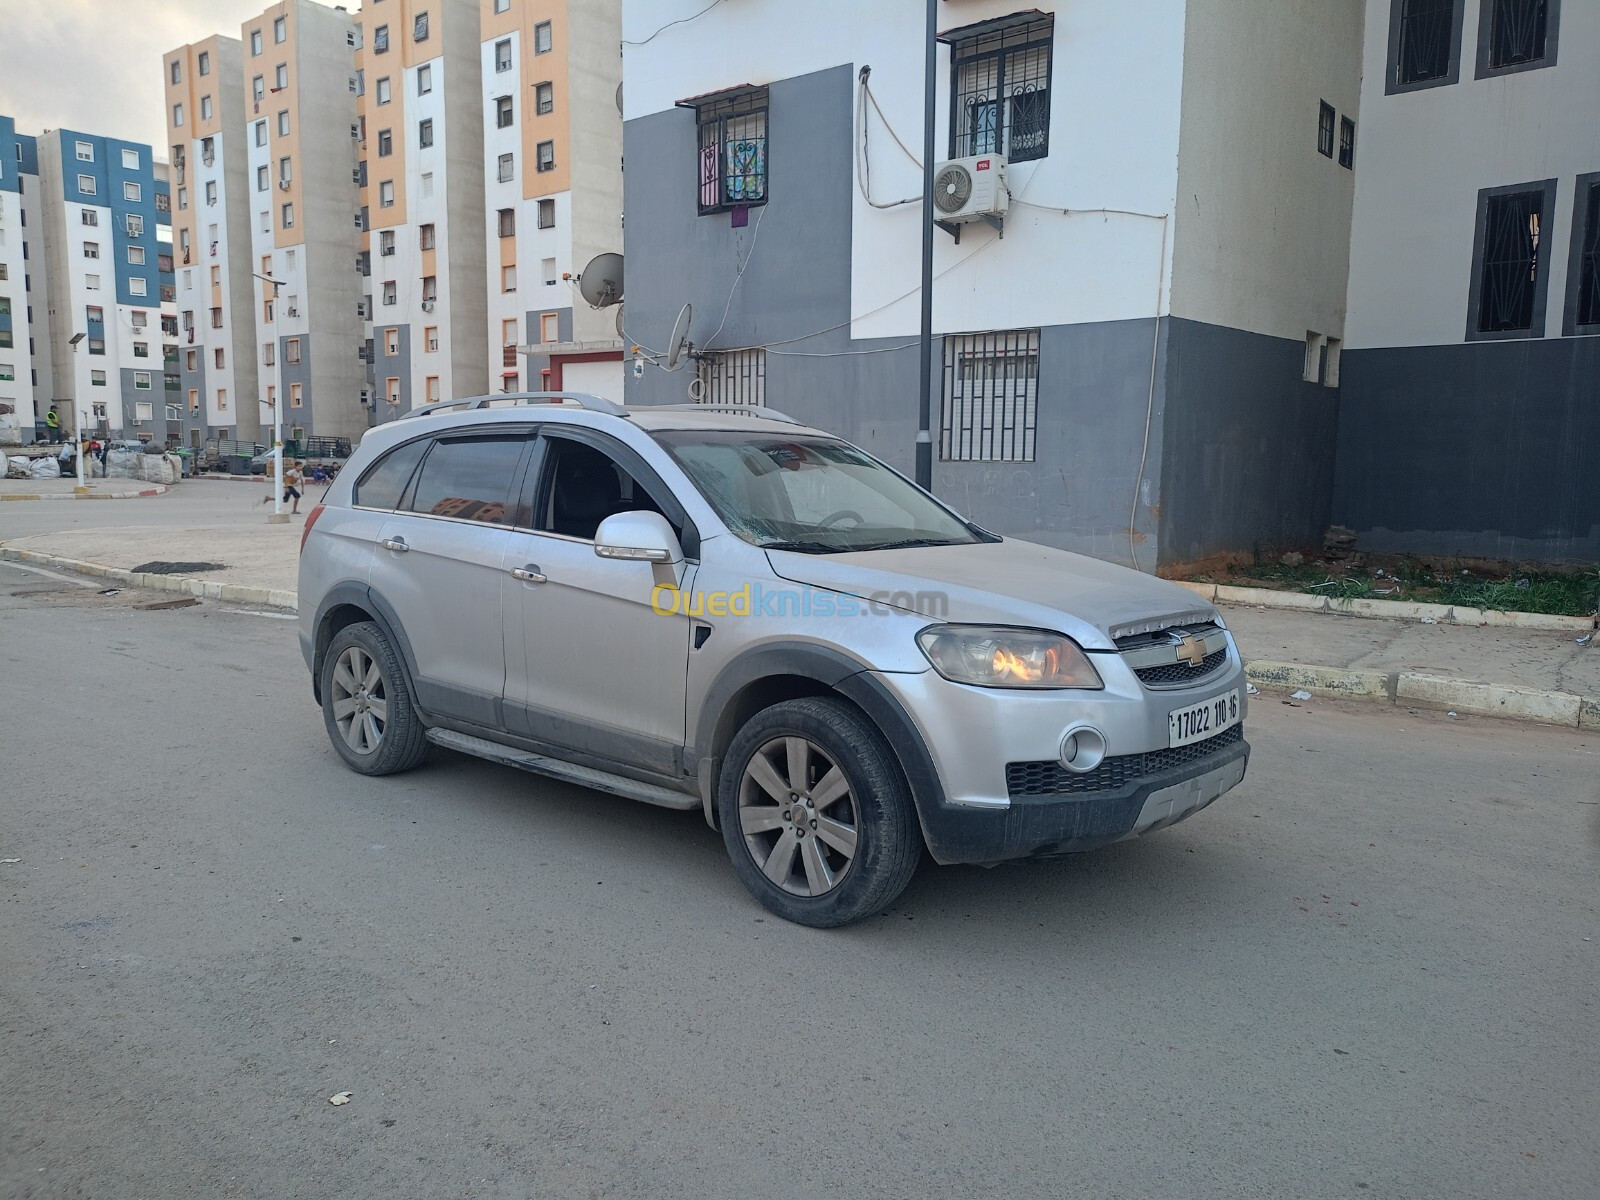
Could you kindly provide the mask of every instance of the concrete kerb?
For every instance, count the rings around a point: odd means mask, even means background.
[[[0,493],[0,502],[41,501],[48,502],[78,500],[116,500],[153,497],[165,494],[169,489],[168,485],[153,485],[148,488],[135,491],[127,491],[107,493],[90,492],[83,494],[36,494]]]
[[[1421,621],[1476,627],[1495,627],[1568,632],[1586,632],[1597,628],[1596,617],[1579,617],[1512,611],[1501,611],[1414,602],[1373,599],[1340,600],[1312,594],[1179,581],[1180,585],[1213,603],[1381,619]]]
[[[233,603],[249,604],[298,612],[298,598],[295,592],[185,577],[139,573],[95,563],[69,559],[36,551],[0,546],[0,558],[28,563],[105,579],[109,582]]]
[[[1302,690],[1318,696],[1484,716],[1585,729],[1600,729],[1600,700],[1566,693],[1429,675],[1417,672],[1379,672],[1258,660],[1246,664],[1246,678],[1264,690],[1292,692]]]

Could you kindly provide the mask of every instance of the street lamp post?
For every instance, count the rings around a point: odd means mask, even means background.
[[[84,451],[84,442],[81,436],[81,419],[80,406],[77,396],[78,390],[75,379],[74,383],[73,414],[73,439],[75,443],[76,475],[75,491],[81,494],[87,493],[89,488],[85,478]],[[76,358],[78,345],[87,335],[82,332],[75,334],[68,340]]]
[[[915,451],[915,481],[920,487],[932,491],[931,392],[933,386],[932,363],[932,295],[933,273],[935,145],[937,0],[927,0],[926,11],[925,50],[922,224],[921,263],[921,320],[919,344],[920,357],[918,423]]]
[[[288,523],[288,515],[282,511],[283,495],[283,449],[280,395],[275,393],[272,404],[273,414],[273,451],[272,455],[274,480],[272,493],[273,511],[268,519],[268,523]],[[252,272],[253,276],[272,286],[272,300],[275,302],[282,283],[267,275]],[[282,392],[280,375],[280,385],[278,392]]]

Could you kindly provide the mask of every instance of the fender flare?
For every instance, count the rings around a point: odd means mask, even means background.
[[[314,626],[314,643],[308,652],[313,679],[314,694],[320,706],[321,666],[331,635],[327,634],[329,615],[334,608],[348,605],[364,610],[400,653],[405,670],[405,685],[413,705],[417,707],[417,695],[413,680],[416,669],[415,654],[393,607],[369,585],[352,582],[337,584],[325,594],[318,608]]]

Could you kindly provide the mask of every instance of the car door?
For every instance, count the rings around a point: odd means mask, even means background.
[[[501,727],[506,670],[501,581],[511,530],[510,514],[533,441],[531,429],[476,431],[436,438],[423,457],[398,506],[379,533],[370,585],[394,615],[410,648],[414,687],[421,706],[429,713],[493,729]]]
[[[599,557],[594,550],[594,532],[600,521],[616,512],[642,508],[663,513],[678,532],[688,556],[698,554],[698,534],[673,495],[637,453],[615,440],[590,431],[558,431],[546,426],[537,472],[529,471],[525,494],[526,527],[510,532],[504,595],[508,643],[507,717],[527,735],[554,748],[672,776],[681,770],[690,621],[686,614],[658,612],[658,586],[689,590],[696,565],[689,560],[670,565]]]

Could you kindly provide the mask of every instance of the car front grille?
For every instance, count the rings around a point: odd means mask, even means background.
[[[1177,658],[1178,639],[1191,638],[1214,645],[1223,637],[1216,622],[1197,622],[1116,638],[1115,645],[1143,686],[1152,690],[1171,690],[1190,687],[1204,683],[1227,666],[1228,658],[1226,645],[1213,649],[1196,665]]]
[[[1093,771],[1080,773],[1069,771],[1054,760],[1009,763],[1006,769],[1008,794],[1013,798],[1059,795],[1064,796],[1121,790],[1145,778],[1201,762],[1243,740],[1243,726],[1236,726],[1209,739],[1182,747],[1105,758]]]
[[[1224,666],[1227,660],[1227,650],[1219,650],[1206,656],[1196,668],[1185,662],[1136,669],[1135,673],[1143,684],[1153,687],[1185,686],[1202,682]]]

